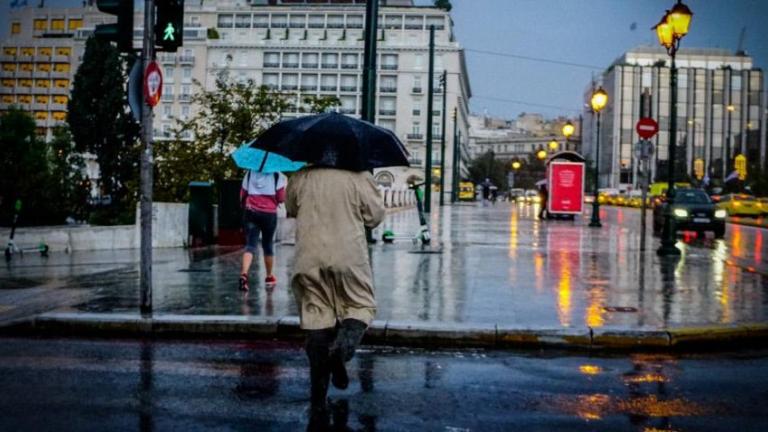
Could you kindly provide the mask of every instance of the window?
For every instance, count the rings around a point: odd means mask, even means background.
[[[322,75],[321,82],[321,91],[337,91],[337,75]]]
[[[305,27],[306,19],[306,15],[293,15],[293,13],[290,17],[290,25],[289,23],[290,28],[303,28]]]
[[[264,67],[279,67],[279,63],[280,55],[278,52],[266,52],[264,55]]]
[[[360,29],[364,28],[364,20],[362,15],[348,15],[347,18],[346,24],[347,28]]]
[[[70,56],[71,54],[71,48],[69,47],[58,47],[60,48],[56,48],[56,55],[59,56]]]
[[[301,90],[304,91],[313,91],[311,92],[317,91],[318,76],[313,74],[303,74],[301,78]]]
[[[57,72],[70,72],[70,64],[68,63],[56,63],[54,66],[54,71]]]
[[[33,47],[22,47],[21,50],[21,56],[34,56],[35,50]]]
[[[163,90],[162,94],[165,96],[173,96],[174,92],[174,87],[175,86],[166,84],[164,85],[163,86]]]
[[[57,104],[66,105],[68,102],[68,96],[62,95],[55,95],[53,98],[54,103]]]
[[[325,24],[325,16],[323,15],[309,15],[309,22],[308,27],[311,28],[323,28]]]
[[[322,67],[325,68],[337,68],[338,66],[338,55],[333,53],[326,53],[322,54]]]
[[[21,23],[19,22],[13,22],[11,26],[11,34],[13,35],[22,33],[21,32]]]
[[[51,30],[58,31],[64,31],[66,27],[65,26],[65,21],[62,17],[62,19],[52,19],[51,22]]]
[[[74,31],[80,29],[83,25],[83,20],[79,18],[71,18],[68,23],[68,27],[70,31]]]
[[[271,16],[271,27],[276,28],[286,28],[287,26],[287,15],[281,14],[276,14]]]
[[[422,54],[417,54],[414,59],[414,68],[418,70],[422,69],[423,67],[424,58]]]
[[[49,100],[49,97],[46,95],[39,95],[35,96],[35,103],[38,104],[48,104]]]
[[[57,88],[69,88],[69,81],[65,79],[56,79],[58,80],[54,80],[54,86]]]
[[[15,87],[15,80],[11,79],[4,79],[0,82],[2,85],[2,87],[6,87],[11,88]]]
[[[183,73],[183,75],[182,75],[184,79],[191,79],[192,75],[192,68],[190,67],[184,67],[183,69],[182,67]]]
[[[47,24],[47,20],[45,19],[35,19],[33,22],[33,27],[35,31],[45,31],[48,29]]]
[[[253,27],[256,28],[267,28],[269,23],[269,19],[268,15],[264,14],[255,14],[253,17]]]
[[[163,115],[164,119],[165,119],[169,118],[172,114],[172,109],[171,105],[167,104],[164,104],[163,107]]]
[[[234,24],[234,16],[231,14],[223,14],[218,16],[218,23],[217,27],[222,28],[233,28]]]
[[[52,54],[52,48],[50,47],[39,47],[37,50],[37,54],[40,56],[51,56]]]
[[[31,63],[21,63],[19,66],[19,70],[22,71],[27,71],[31,72],[33,69],[33,64]]]
[[[412,127],[412,133],[415,135],[421,135],[420,122],[413,122]]]
[[[357,75],[341,75],[341,91],[357,91]]]
[[[302,68],[317,68],[319,61],[319,54],[315,53],[302,53]]]
[[[418,15],[408,15],[405,19],[405,29],[419,29],[417,30],[423,29],[423,17]]]
[[[175,68],[172,66],[167,66],[166,68],[165,66],[165,71],[163,75],[164,78],[169,80],[173,80],[174,76]]]
[[[345,69],[356,69],[358,66],[358,55],[356,54],[352,54],[346,53],[342,55],[342,68]]]
[[[190,106],[188,105],[182,105],[181,112],[182,117],[185,119],[189,116],[190,112]]]
[[[251,26],[251,15],[249,14],[237,14],[235,17],[234,25],[235,23],[235,28],[250,28]]]
[[[267,88],[275,89],[278,87],[279,79],[279,75],[275,73],[265,73],[263,76],[263,85],[269,87]]]
[[[328,16],[328,28],[343,28],[344,26],[344,20],[343,15],[339,15],[333,14]]]
[[[47,63],[38,63],[36,66],[37,71],[42,72],[50,72],[51,70],[51,64]]]
[[[397,54],[383,54],[382,57],[381,68],[384,70],[396,70],[398,67],[398,58]]]
[[[283,58],[283,65],[281,65],[285,68],[295,68],[299,67],[299,53],[284,53]]]
[[[17,65],[16,67],[16,63],[12,63],[8,62],[10,63],[3,63],[2,65],[2,69],[3,71],[12,72],[16,71]]]
[[[3,54],[7,56],[16,56],[17,50],[15,47],[5,47],[3,50]]]

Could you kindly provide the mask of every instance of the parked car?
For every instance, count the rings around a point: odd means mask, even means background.
[[[533,189],[530,189],[525,191],[525,202],[528,203],[540,203],[541,201],[541,197],[538,191]]]
[[[727,195],[723,195],[717,204],[717,208],[725,210],[729,216],[742,216],[757,217],[762,215],[763,213],[762,207],[754,196],[745,194],[729,194]]]
[[[764,197],[759,197],[761,198],[757,198],[758,204],[760,207],[763,216],[768,215],[768,198]]]
[[[694,231],[698,232],[713,231],[715,238],[723,238],[725,233],[725,227],[727,212],[717,207],[703,190],[686,188],[688,189],[675,189],[673,193],[673,202],[671,210],[674,219],[676,231]],[[669,202],[665,200],[659,205],[653,207],[653,234],[659,235],[663,229],[664,219],[664,212],[668,209]]]
[[[525,194],[525,190],[520,188],[513,188],[509,190],[509,197],[510,201],[519,202],[523,201],[524,196]]]

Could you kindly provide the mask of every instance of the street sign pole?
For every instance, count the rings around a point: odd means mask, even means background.
[[[143,141],[143,150],[141,154],[140,171],[140,310],[142,317],[151,317],[152,313],[152,198],[153,184],[153,110],[146,98],[143,102],[141,130]],[[154,59],[154,35],[155,7],[154,0],[145,0],[144,15],[144,27],[142,61],[142,71],[146,71],[149,65]]]
[[[641,209],[641,244],[640,249],[645,251],[646,237],[646,227],[647,223],[646,219],[647,205],[646,203],[650,173],[650,158],[653,152],[653,146],[649,140],[658,133],[658,125],[656,121],[648,117],[643,117],[636,123],[636,131],[641,138],[641,141],[637,143],[636,153],[641,162],[641,168],[643,172],[642,180]]]

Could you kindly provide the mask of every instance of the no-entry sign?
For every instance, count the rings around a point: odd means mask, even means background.
[[[154,107],[159,103],[161,96],[163,79],[161,70],[157,62],[153,61],[148,64],[148,65],[145,71],[144,80],[144,94],[146,102],[150,107]]]
[[[636,130],[639,136],[644,139],[649,139],[655,135],[658,131],[658,125],[656,121],[651,118],[641,118],[636,125]]]

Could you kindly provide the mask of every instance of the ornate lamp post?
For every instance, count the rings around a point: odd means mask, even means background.
[[[590,102],[591,107],[597,116],[596,129],[595,154],[595,164],[593,178],[594,179],[593,194],[594,198],[592,206],[592,214],[589,226],[592,227],[602,227],[599,214],[598,186],[599,172],[600,126],[600,114],[602,110],[607,105],[608,99],[607,93],[600,86],[592,95]]]
[[[553,138],[548,144],[549,148],[550,151],[553,152],[557,151],[559,144],[556,139]]]
[[[657,255],[679,255],[680,251],[675,247],[676,239],[676,232],[672,213],[674,189],[676,137],[677,127],[677,71],[675,61],[675,56],[681,40],[688,32],[692,16],[691,10],[679,0],[672,9],[668,11],[659,23],[654,27],[660,44],[665,47],[671,59],[670,74],[670,125],[669,138],[667,204],[664,213],[664,221],[661,245],[657,251]]]
[[[547,155],[547,154],[546,150],[542,149],[541,149],[537,151],[536,155],[539,160],[543,160],[546,159]]]
[[[562,134],[564,135],[565,139],[565,146],[564,150],[568,150],[568,143],[570,136],[572,136],[575,131],[575,128],[573,124],[569,121],[568,120],[562,128]]]
[[[521,167],[521,162],[516,160],[512,162],[511,166],[513,170],[518,171]]]

